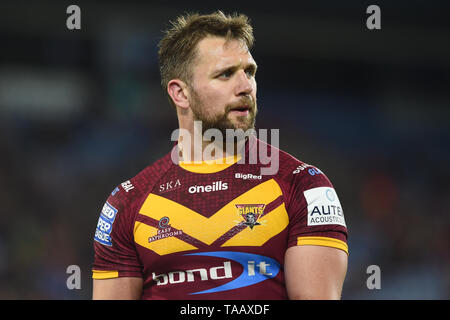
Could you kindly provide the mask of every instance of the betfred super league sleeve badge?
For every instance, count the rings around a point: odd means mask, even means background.
[[[304,191],[304,195],[307,202],[307,207],[308,215],[307,224],[308,226],[331,225],[335,224],[346,227],[343,210],[337,195],[334,189],[329,187],[318,187]]]
[[[98,221],[96,230],[94,240],[104,245],[112,246],[111,234],[112,230],[112,226],[118,211],[117,209],[107,202],[106,202],[103,207]]]

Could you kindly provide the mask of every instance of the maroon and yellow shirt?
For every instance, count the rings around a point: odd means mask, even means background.
[[[284,258],[286,250],[291,246],[311,245],[328,246],[343,250],[348,253],[347,240],[347,231],[342,208],[337,195],[331,183],[322,171],[315,167],[302,162],[277,148],[279,155],[279,171],[273,175],[261,175],[262,164],[241,164],[235,159],[234,163],[214,164],[204,163],[174,164],[170,153],[146,168],[133,178],[115,188],[102,208],[95,233],[93,279],[106,279],[120,277],[142,277],[144,281],[142,299],[287,299],[284,277]],[[255,138],[252,143],[247,143],[246,153],[265,143]]]

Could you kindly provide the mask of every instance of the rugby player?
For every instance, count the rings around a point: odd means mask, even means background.
[[[94,237],[93,299],[333,299],[340,299],[347,268],[348,251],[346,226],[342,208],[332,184],[321,170],[305,163],[252,135],[233,140],[234,148],[224,148],[231,143],[227,139],[222,152],[211,152],[210,157],[202,156],[202,161],[190,161],[195,153],[194,146],[183,136],[171,151],[132,178],[118,185],[109,196],[101,211]],[[161,40],[159,46],[161,81],[171,103],[176,109],[180,129],[195,137],[195,124],[201,121],[202,133],[214,128],[225,134],[228,129],[250,130],[254,128],[257,111],[255,77],[257,65],[250,52],[254,41],[252,28],[247,17],[241,14],[226,15],[218,11],[208,15],[188,14],[177,18]],[[279,169],[271,174],[260,173],[269,164],[258,161],[249,164],[249,155],[262,147],[268,148],[270,154],[278,154]],[[208,143],[202,143],[203,152]]]

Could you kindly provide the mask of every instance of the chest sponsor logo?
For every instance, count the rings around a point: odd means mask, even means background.
[[[221,251],[219,252],[210,252],[187,254],[183,256],[207,256],[227,259],[221,265],[208,268],[199,268],[183,271],[175,271],[164,274],[158,274],[152,273],[152,279],[156,282],[157,286],[164,286],[172,284],[191,283],[210,280],[235,279],[216,287],[206,290],[190,293],[192,295],[219,292],[237,289],[253,285],[272,278],[276,277],[280,270],[280,265],[275,259],[260,255],[248,253],[227,251]],[[234,274],[231,265],[233,261],[241,265],[243,270],[238,276]]]
[[[181,187],[181,183],[179,179],[175,179],[177,180],[172,180],[163,184],[162,183],[159,187],[159,192],[162,193],[168,192],[171,191],[178,189]]]
[[[228,183],[225,183],[221,181],[216,181],[209,185],[203,186],[205,185],[197,185],[191,186],[188,188],[188,192],[192,194],[197,193],[211,192],[220,191],[224,191],[228,189]]]
[[[327,225],[340,225],[346,227],[343,210],[337,195],[334,189],[329,187],[319,187],[304,191],[304,195],[307,202],[308,217],[307,224],[308,226]]]
[[[236,179],[251,180],[262,180],[262,175],[245,174],[239,173],[235,173],[235,177]]]
[[[242,223],[247,226],[251,229],[256,226],[261,224],[258,220],[263,214],[264,212],[265,204],[236,204],[237,211],[240,216],[244,219],[244,222],[240,221],[238,223]]]
[[[183,231],[174,229],[169,225],[170,219],[169,217],[165,216],[159,220],[157,234],[148,238],[148,243],[158,240],[170,237],[178,236],[183,234]]]

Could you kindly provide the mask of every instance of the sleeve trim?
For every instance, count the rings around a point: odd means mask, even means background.
[[[314,237],[310,236],[308,237],[298,237],[297,240],[297,244],[298,246],[305,245],[313,245],[326,246],[335,248],[340,249],[344,251],[348,254],[349,254],[348,249],[348,245],[343,241],[334,238],[324,237]]]
[[[118,271],[112,271],[96,270],[92,270],[93,273],[92,278],[95,279],[107,279],[118,278]]]

